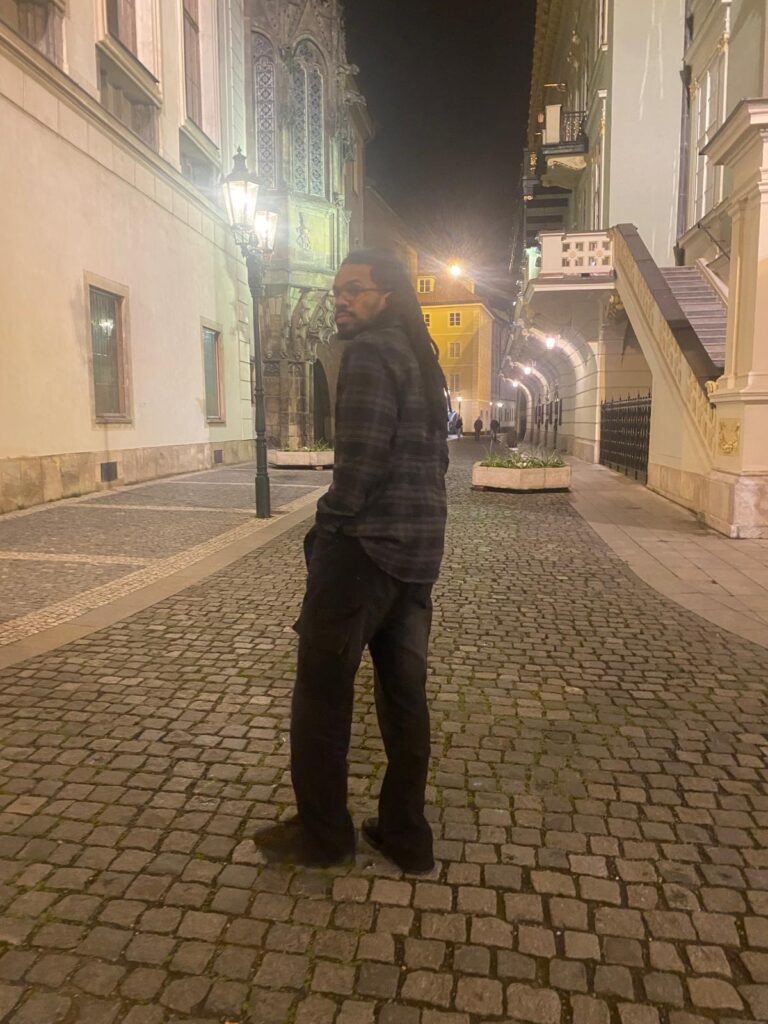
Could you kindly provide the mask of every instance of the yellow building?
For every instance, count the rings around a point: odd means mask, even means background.
[[[445,268],[431,270],[422,268],[417,275],[416,288],[427,326],[440,351],[440,362],[446,378],[453,409],[460,412],[466,433],[471,432],[473,422],[480,417],[486,430],[494,417],[503,425],[513,421],[513,402],[500,399],[499,384],[505,323],[475,291],[474,281],[465,276],[455,277]]]

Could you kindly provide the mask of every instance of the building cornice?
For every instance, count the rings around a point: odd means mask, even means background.
[[[768,133],[768,99],[764,98],[742,100],[709,142],[700,152],[709,158],[717,165],[732,165],[745,147],[749,145],[759,132]]]

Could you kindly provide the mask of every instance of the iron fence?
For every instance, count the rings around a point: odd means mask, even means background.
[[[648,395],[632,398],[611,400],[601,403],[601,428],[600,463],[646,483],[647,481],[652,398]]]

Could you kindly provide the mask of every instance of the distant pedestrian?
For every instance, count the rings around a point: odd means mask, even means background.
[[[463,427],[464,429],[463,420],[460,414],[458,416],[455,423],[455,432],[458,439],[461,439],[463,436]]]
[[[483,421],[479,416],[474,422],[473,426],[475,437],[476,442],[479,442],[483,428]]]
[[[498,420],[494,418],[490,421],[490,425],[491,439],[494,444],[497,441],[500,430],[500,424]]]
[[[315,525],[307,539],[309,582],[296,629],[299,635],[298,662],[291,714],[291,773],[298,813],[295,818],[258,832],[253,840],[268,861],[321,867],[350,862],[355,852],[355,830],[347,806],[347,763],[352,721],[355,676],[367,645],[375,668],[375,703],[388,764],[379,795],[378,817],[365,820],[362,835],[403,871],[425,874],[434,868],[432,831],[423,811],[430,753],[430,722],[426,696],[427,654],[432,614],[431,592],[443,557],[446,512],[445,475],[448,463],[445,381],[408,272],[391,252],[372,250],[350,254],[339,269],[333,289],[338,337],[350,341],[342,358],[337,394],[333,483],[319,502]]]

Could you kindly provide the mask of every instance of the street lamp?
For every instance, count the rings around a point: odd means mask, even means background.
[[[254,339],[254,403],[256,446],[256,465],[255,488],[257,517],[267,519],[271,514],[270,489],[267,456],[265,397],[260,324],[260,307],[265,263],[274,250],[277,225],[277,214],[259,203],[259,180],[248,171],[245,157],[239,147],[233,161],[233,171],[223,180],[222,187],[224,200],[233,236],[246,262],[253,307]]]
[[[548,336],[545,341],[546,348],[551,351],[555,348],[557,343],[555,338],[551,336]]]
[[[533,369],[530,365],[526,365],[523,369],[525,375],[531,375],[533,371]]]
[[[449,265],[449,273],[455,278],[462,276],[463,271],[461,265],[455,262]]]

